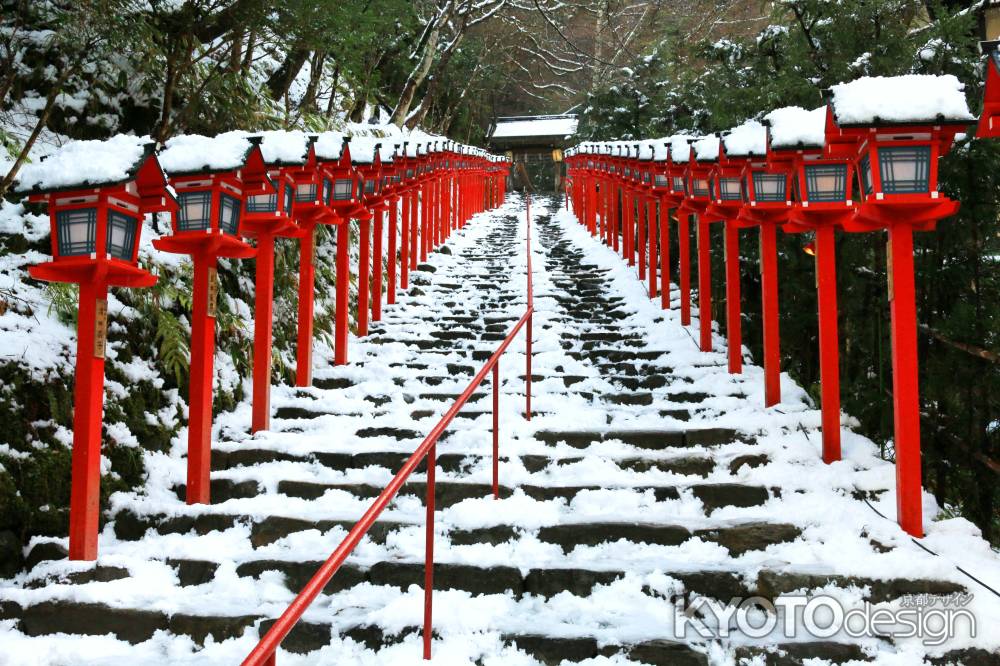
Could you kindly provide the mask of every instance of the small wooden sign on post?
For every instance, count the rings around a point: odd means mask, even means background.
[[[107,299],[99,299],[96,301],[95,314],[94,353],[94,358],[105,358],[106,351],[107,331]]]
[[[210,317],[216,317],[219,288],[217,269],[211,266],[208,270],[208,284],[207,315]]]

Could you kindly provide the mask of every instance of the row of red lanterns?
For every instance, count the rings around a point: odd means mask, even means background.
[[[509,163],[480,150],[442,139],[383,140],[332,133],[310,136],[297,132],[267,132],[257,135],[235,132],[213,137],[185,136],[170,140],[159,152],[141,140],[78,143],[21,172],[20,189],[31,201],[46,203],[50,217],[52,261],[28,268],[34,279],[80,284],[74,411],[69,547],[70,559],[95,560],[97,547],[108,287],[147,287],[158,278],[137,265],[143,214],[170,213],[173,233],[152,241],[157,250],[191,256],[194,269],[186,503],[209,503],[214,350],[219,257],[257,259],[255,292],[252,433],[269,428],[275,238],[296,238],[300,245],[296,386],[311,385],[316,228],[322,224],[336,226],[335,365],[348,363],[349,223],[357,219],[360,230],[357,327],[359,336],[367,335],[369,318],[381,319],[383,255],[388,258],[386,303],[395,303],[397,288],[407,289],[409,271],[477,213],[502,203]],[[81,165],[78,176],[64,171],[82,157],[98,165],[117,160],[121,167],[94,171]]]
[[[938,220],[953,215],[960,205],[938,191],[938,160],[974,120],[955,77],[911,76],[864,79],[832,88],[827,105],[811,112],[792,106],[766,115],[763,124],[752,120],[727,133],[705,137],[677,136],[658,141],[585,143],[567,152],[567,197],[582,224],[618,251],[617,219],[622,221],[621,251],[631,265],[638,261],[639,279],[648,279],[650,298],[660,292],[662,308],[669,308],[669,209],[675,209],[678,228],[680,312],[682,325],[691,324],[690,229],[692,215],[697,221],[700,349],[712,350],[709,225],[724,224],[728,369],[734,374],[742,371],[739,253],[739,230],[759,230],[766,407],[780,403],[780,357],[776,234],[811,232],[816,239],[808,247],[816,258],[822,415],[823,458],[828,464],[840,460],[840,405],[835,233],[887,231],[888,288],[891,310],[893,385],[898,522],[910,535],[923,535],[913,232],[933,230]],[[990,75],[996,77],[997,111],[1000,115],[1000,77],[994,66]]]

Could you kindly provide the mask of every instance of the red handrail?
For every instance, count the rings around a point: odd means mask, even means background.
[[[531,269],[530,193],[527,193],[527,281],[527,310],[434,428],[429,433],[342,541],[243,661],[243,666],[275,666],[278,647],[344,562],[423,459],[427,457],[427,474],[425,574],[425,606],[423,636],[423,657],[430,660],[433,577],[434,513],[436,450],[437,441],[489,372],[493,372],[493,492],[495,500],[499,496],[498,437],[499,360],[523,326],[527,325],[526,350],[526,418],[531,419],[531,324],[533,312],[533,293]]]

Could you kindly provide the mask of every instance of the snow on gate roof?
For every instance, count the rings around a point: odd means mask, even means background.
[[[505,139],[531,137],[553,137],[566,138],[575,134],[578,126],[578,118],[574,115],[546,115],[544,116],[527,116],[505,117],[498,118],[491,134],[491,138],[501,138]]]

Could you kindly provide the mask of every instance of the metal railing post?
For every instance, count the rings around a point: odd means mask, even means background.
[[[432,616],[433,579],[434,549],[435,481],[436,455],[436,443],[429,448],[426,459],[427,464],[426,503],[426,536],[425,559],[425,574],[424,589],[425,593],[423,639],[423,659],[431,660]]]
[[[493,392],[493,491],[494,499],[499,499],[499,465],[498,461],[499,449],[499,358],[497,362],[494,366],[492,374]]]

